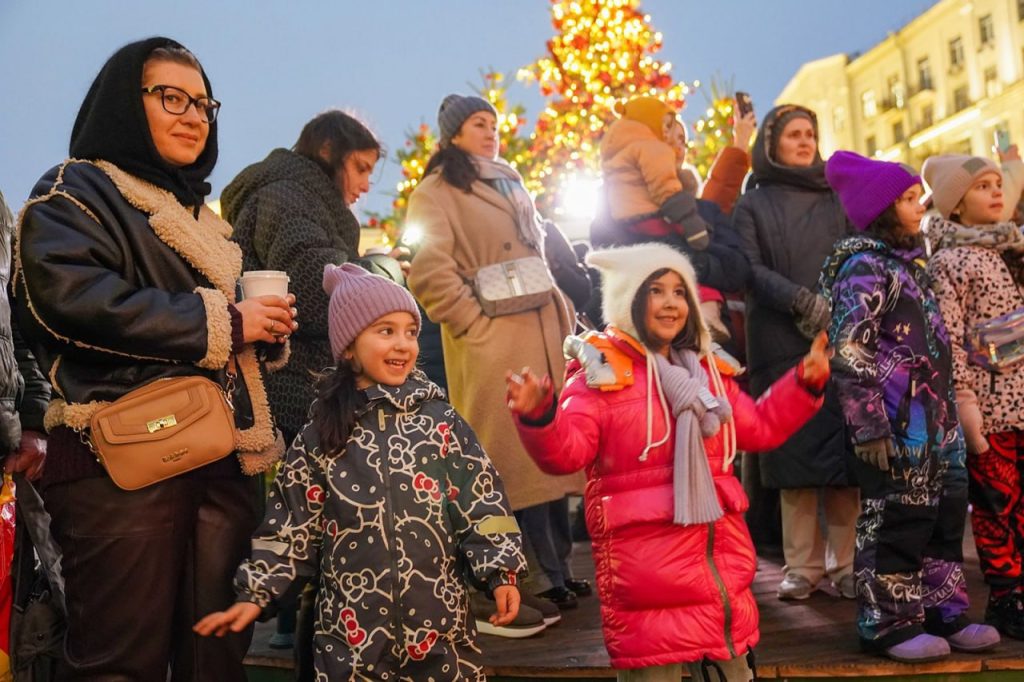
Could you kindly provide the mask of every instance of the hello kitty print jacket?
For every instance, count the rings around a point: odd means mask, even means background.
[[[526,569],[519,532],[501,482],[470,427],[443,398],[441,390],[417,371],[400,387],[376,385],[364,390],[366,402],[358,411],[357,423],[342,453],[322,453],[316,428],[309,423],[295,440],[268,496],[266,516],[252,542],[252,558],[240,567],[235,582],[241,599],[253,602],[270,613],[276,601],[306,579],[318,577],[317,618],[314,630],[314,658],[318,680],[485,680],[474,639],[477,630],[469,613],[465,574],[490,587],[513,583]]]

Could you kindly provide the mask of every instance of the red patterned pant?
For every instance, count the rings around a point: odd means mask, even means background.
[[[982,570],[988,584],[995,587],[1011,587],[1021,583],[1022,553],[1024,546],[1024,497],[1021,492],[1024,481],[1024,431],[1013,430],[991,434],[987,438],[990,447],[987,451],[967,458],[969,477],[969,499],[972,506],[971,523]]]

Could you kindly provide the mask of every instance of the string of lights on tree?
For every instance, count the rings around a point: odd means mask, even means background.
[[[706,178],[713,162],[722,149],[731,145],[733,140],[734,108],[733,90],[731,85],[724,87],[714,80],[710,84],[710,94],[707,98],[708,106],[703,117],[696,121],[693,126],[694,135],[688,142],[688,162],[694,166],[702,178]]]
[[[525,130],[526,119],[523,105],[509,105],[505,75],[492,71],[484,74],[479,93],[493,103],[499,113],[500,155],[518,169],[543,214],[558,217],[560,199],[573,192],[576,183],[596,182],[599,175],[599,141],[605,129],[616,117],[613,108],[616,101],[642,95],[657,96],[681,112],[693,87],[671,77],[672,64],[654,58],[663,45],[663,35],[652,27],[651,17],[640,10],[640,0],[550,0],[554,36],[546,42],[546,55],[516,72],[519,82],[538,87],[546,103],[528,136]],[[437,135],[429,125],[423,124],[408,133],[404,147],[396,152],[403,176],[397,186],[390,214],[371,214],[367,225],[383,229],[388,242],[397,244],[410,194],[423,175],[428,158],[436,150]],[[694,138],[690,142],[694,162],[703,177],[722,140],[731,139],[731,102],[714,96],[706,117],[697,122]]]

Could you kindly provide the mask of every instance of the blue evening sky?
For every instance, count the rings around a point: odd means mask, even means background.
[[[405,131],[425,121],[433,123],[439,101],[447,92],[468,92],[479,83],[481,68],[510,73],[541,55],[553,30],[546,0],[379,0],[373,1],[151,0],[0,0],[0,187],[16,212],[41,174],[66,156],[71,126],[85,92],[105,59],[121,44],[160,33],[179,40],[197,54],[211,78],[216,96],[222,101],[219,163],[211,179],[216,196],[243,166],[263,158],[272,147],[292,145],[304,122],[321,110],[335,106],[353,110],[369,123],[389,150],[402,144]],[[929,0],[643,0],[641,6],[665,37],[660,59],[673,63],[673,77],[687,81],[732,80],[736,87],[752,93],[757,111],[762,114],[803,62],[840,52],[865,51],[932,4]],[[400,171],[390,155],[360,208],[385,210]],[[509,97],[526,105],[531,126],[542,101],[536,89],[515,84]],[[693,96],[683,118],[693,121],[707,105],[700,93]]]

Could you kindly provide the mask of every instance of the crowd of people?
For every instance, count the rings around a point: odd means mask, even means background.
[[[704,184],[685,163],[686,130],[671,107],[651,95],[622,101],[600,144],[604,188],[588,247],[575,245],[539,213],[516,168],[499,156],[498,112],[482,97],[449,94],[439,103],[439,146],[409,201],[408,218],[424,231],[415,253],[362,254],[353,204],[367,191],[383,147],[364,122],[335,109],[310,119],[291,149],[276,149],[238,174],[222,194],[223,218],[204,205],[217,155],[217,111],[212,82],[192,52],[169,38],[151,38],[119,48],[99,71],[75,119],[67,159],[43,174],[16,218],[0,211],[0,277],[9,291],[0,308],[0,378],[6,470],[40,491],[61,558],[65,643],[51,674],[59,680],[245,680],[242,664],[256,619],[278,618],[278,641],[294,643],[297,679],[483,680],[480,633],[516,638],[540,633],[585,598],[599,599],[606,648],[621,681],[680,680],[684,666],[695,679],[752,680],[760,631],[752,587],[758,554],[781,553],[785,566],[778,599],[805,600],[827,580],[835,597],[857,600],[855,635],[864,651],[913,664],[993,648],[1003,636],[1024,640],[1024,409],[1024,240],[1017,210],[1024,167],[1013,147],[999,158],[933,155],[920,170],[843,151],[822,160],[815,112],[798,105],[776,106],[758,123],[744,112]],[[111,441],[130,447],[146,472],[186,459],[209,407],[193,389],[175,394],[174,415],[149,414],[151,390],[184,378],[210,382],[230,409],[233,444],[204,459],[129,487],[112,475]],[[962,548],[969,515],[989,595],[982,623],[970,622]],[[572,573],[571,499],[577,495],[592,544],[596,586]],[[242,296],[238,280],[254,270],[287,273],[289,293]],[[157,447],[166,432],[187,444],[168,454]],[[579,318],[600,328],[577,335]]]

